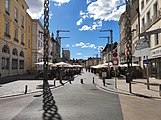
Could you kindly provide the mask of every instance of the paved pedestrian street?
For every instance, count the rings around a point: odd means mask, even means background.
[[[104,86],[101,79],[96,75],[92,73],[88,72],[84,70],[81,75],[77,75],[72,83],[73,84],[67,83],[61,87],[58,81],[55,85],[60,87],[51,87],[53,97],[59,114],[62,120],[121,120],[160,120],[161,116],[161,99],[156,99],[134,95],[135,94],[126,94],[128,89],[124,92],[118,91],[122,88],[115,89],[115,84],[114,79],[106,79],[106,85]],[[1,84],[0,91],[6,90],[5,94],[1,94],[0,103],[0,110],[0,120],[39,120],[44,119],[43,116],[44,112],[43,107],[42,89],[37,89],[37,86],[42,85],[42,80],[29,80],[18,80],[10,82],[3,84]],[[29,88],[28,92],[29,94],[24,94],[24,86],[27,84]],[[50,84],[53,85],[53,81],[50,81]],[[80,82],[83,78],[83,84]],[[23,86],[22,88],[19,86]],[[127,86],[127,84],[124,85]],[[11,95],[14,94],[14,96]]]

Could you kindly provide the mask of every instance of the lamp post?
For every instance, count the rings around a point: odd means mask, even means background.
[[[110,32],[110,37],[109,36],[107,37],[98,37],[101,38],[108,38],[108,76],[110,79],[110,71],[109,58],[111,50],[110,42],[110,38],[111,38],[111,46],[113,43],[113,30],[111,29],[107,30],[100,30],[100,32]]]
[[[59,34],[61,32],[71,32],[68,30],[58,30],[56,31],[57,33],[56,39],[59,44],[60,49],[59,47],[60,52],[59,50],[60,54],[59,52],[59,56],[61,59],[61,39],[64,38],[71,38],[69,37],[60,37]]]
[[[110,77],[110,63],[109,65],[110,59],[110,50],[111,50],[109,46],[110,46],[109,41],[110,41],[110,37],[109,36],[107,37],[98,37],[101,38],[107,38],[108,40],[108,52],[107,50],[108,58],[108,77]],[[107,61],[107,60],[106,59],[106,61]]]

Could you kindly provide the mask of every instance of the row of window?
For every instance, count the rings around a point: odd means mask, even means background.
[[[5,21],[5,33],[4,31],[5,36],[10,38],[10,23],[7,21]],[[18,32],[19,34],[18,29],[18,28],[19,27],[15,26],[14,31],[14,40],[15,42],[19,42],[18,37]],[[23,45],[25,45],[24,36],[24,32],[21,32],[21,45],[25,46]],[[31,42],[29,38],[28,40],[28,48],[30,48],[30,42]],[[29,27],[30,29],[30,26]],[[30,33],[30,30],[29,31]]]
[[[145,8],[144,7],[144,0],[142,0],[141,3],[141,9]],[[146,4],[149,4],[147,3],[151,0],[146,0]]]
[[[9,62],[9,58],[2,57],[2,69],[9,69],[10,65]],[[12,59],[12,69],[18,69],[18,59]],[[24,60],[19,60],[19,69],[24,69]]]
[[[5,10],[8,15],[10,15],[10,0],[5,0]],[[17,23],[18,21],[18,10],[15,6],[14,13],[14,18]],[[21,17],[21,25],[24,29],[24,19],[25,21],[23,14]],[[24,9],[24,5],[22,5],[23,10]]]
[[[3,54],[4,53],[6,53],[10,54],[10,50],[8,45],[4,45],[2,49]],[[18,51],[15,47],[12,51],[12,55],[14,55],[18,56]],[[24,52],[22,51],[21,50],[19,56],[22,57],[24,57]]]
[[[157,15],[158,9],[158,3],[156,2],[153,6],[153,11],[154,15],[153,17],[154,19],[155,15]],[[146,14],[146,18],[147,20],[146,21],[149,22],[151,18],[150,15],[151,17],[150,11],[150,9]],[[145,17],[143,17],[142,20],[142,26],[144,26],[145,25]]]
[[[5,27],[4,30],[5,36],[10,38],[10,24],[6,19],[5,23]],[[16,25],[14,28],[14,41],[18,42],[18,28]],[[21,32],[21,43],[24,43],[24,32]]]

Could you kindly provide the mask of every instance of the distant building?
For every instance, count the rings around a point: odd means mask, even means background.
[[[44,52],[43,47],[44,49],[44,45],[43,38],[44,40],[43,32],[44,34],[44,29],[42,25],[38,19],[34,19],[32,23],[32,32],[33,30],[32,35],[32,47],[33,45],[32,52],[32,62],[33,70],[40,70],[44,67],[41,65],[36,65],[35,63],[39,62],[43,62],[43,58]]]
[[[59,42],[55,39],[54,40],[54,35],[52,32],[51,42],[52,40],[52,46],[53,44],[52,49],[52,62],[55,63],[61,61],[60,56],[60,46]]]
[[[86,68],[90,68],[90,66],[95,66],[99,64],[100,58],[96,57],[97,58],[93,57],[94,58],[91,57],[89,58],[85,61],[85,65],[83,66]]]
[[[66,50],[62,48],[62,61],[67,62],[71,61],[70,60],[70,50]]]
[[[105,48],[101,51],[101,63],[106,63],[112,61],[111,52],[113,51],[117,51],[116,47],[117,49],[117,42],[116,42],[112,44],[106,44]]]

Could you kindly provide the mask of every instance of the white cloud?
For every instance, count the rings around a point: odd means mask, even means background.
[[[86,25],[83,25],[85,26],[81,26],[83,27],[78,30],[82,31],[91,30],[91,27],[90,27]]]
[[[82,28],[78,29],[81,31],[94,30],[100,29],[102,26],[102,21],[98,21],[96,22],[92,22],[94,23],[90,26],[86,25],[82,26]]]
[[[51,0],[56,3],[53,5],[57,6],[61,6],[63,4],[70,2],[70,0]]]
[[[35,19],[39,19],[41,16],[42,18],[43,12],[44,7],[43,9],[44,0],[26,0],[27,4],[28,4],[29,8],[27,11],[32,18]]]
[[[98,0],[94,1],[90,0],[86,0],[86,1],[88,4],[88,6],[86,10],[84,11],[80,11],[80,19],[78,20],[81,20],[81,25],[85,19],[91,19],[95,21],[108,21],[112,20],[117,21],[119,20],[121,14],[125,11],[125,7],[126,7],[124,3],[126,2],[123,0]],[[85,30],[95,30],[98,26],[97,27],[98,22],[97,24],[92,23],[94,24],[91,26],[87,24],[83,26],[83,27],[79,29],[80,31]],[[98,25],[101,26],[103,25]]]
[[[98,0],[94,2],[93,2],[90,4],[89,5],[87,8],[87,10],[86,14],[89,14],[90,18],[94,18],[92,19],[96,20],[98,19],[106,21],[109,20],[113,20],[118,21],[121,14],[122,13],[125,11],[125,5],[122,5],[122,1],[120,0]]]
[[[81,25],[82,21],[83,23],[83,18],[79,19],[76,23],[76,25],[79,25],[77,26]]]
[[[78,55],[82,55],[82,53],[75,53]]]
[[[89,45],[90,48],[92,48],[96,49],[97,47],[93,44]]]
[[[81,42],[76,44],[73,46],[78,46],[76,47],[80,46],[81,47],[85,45],[83,42]]]
[[[86,0],[86,2],[88,5],[91,1],[92,0]]]
[[[86,48],[90,48],[94,49],[99,48],[95,45],[90,43],[85,43],[81,42],[79,43],[74,44],[76,45],[72,45],[72,47],[77,47]]]
[[[66,47],[69,47],[71,45],[67,44],[66,43]]]

